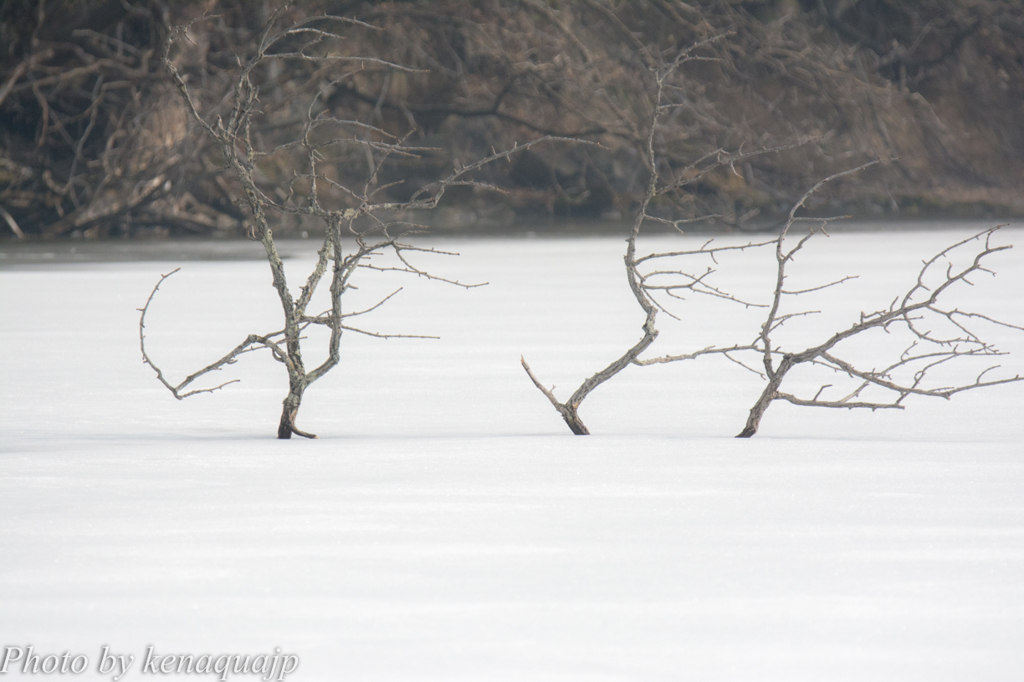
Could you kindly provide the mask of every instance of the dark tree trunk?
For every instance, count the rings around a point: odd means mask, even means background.
[[[751,409],[745,427],[736,437],[741,438],[749,438],[756,434],[762,417],[772,401],[776,398],[785,373],[789,368],[789,362],[784,362],[764,390],[756,403]]]
[[[303,388],[293,387],[283,403],[283,407],[277,435],[279,439],[290,439],[293,434],[312,439],[317,439],[316,435],[298,429],[295,424],[296,417],[302,400]]]
[[[296,414],[297,414],[297,409],[289,409],[286,405],[282,412],[278,430],[278,439],[290,439],[293,432],[293,426]]]
[[[576,406],[564,405],[560,411],[564,420],[574,435],[590,435],[590,432],[579,417],[575,407]]]

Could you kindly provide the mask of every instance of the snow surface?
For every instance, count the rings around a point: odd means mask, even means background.
[[[624,282],[621,238],[434,240],[428,244],[461,252],[461,258],[422,258],[437,274],[490,285],[470,290],[370,273],[349,307],[359,309],[402,284],[406,290],[364,321],[376,331],[440,335],[441,341],[345,337],[342,364],[308,392],[298,419],[319,441],[273,439],[285,385],[284,371],[265,355],[251,354],[222,374],[243,382],[177,403],[139,360],[136,313],[161,273],[183,266],[158,292],[147,327],[151,355],[176,379],[220,356],[250,333],[275,330],[279,313],[266,264],[258,261],[93,263],[0,269],[0,421],[0,645],[89,656],[85,679],[111,679],[96,672],[100,649],[137,657],[124,680],[137,680],[147,645],[160,654],[296,653],[302,662],[292,680],[1024,680],[1024,384],[1007,385],[875,414],[773,405],[753,440],[734,439],[761,387],[755,375],[718,359],[628,370],[592,394],[580,412],[595,436],[574,438],[518,365],[520,353],[561,398],[639,339],[642,318]],[[823,313],[794,324],[792,342],[818,339],[861,311],[884,306],[914,278],[920,261],[967,232],[848,232],[817,241],[798,262],[798,280],[813,285],[846,273],[864,276],[822,296]],[[674,306],[684,323],[664,317],[656,355],[751,339],[761,312],[697,299]],[[998,277],[982,277],[957,300],[1008,321],[1024,322],[1024,253],[1017,249],[992,258]],[[772,255],[763,251],[724,258],[718,282],[734,290],[763,295]],[[1008,375],[1024,370],[1024,335],[996,328],[985,336],[1012,354],[1001,361]],[[285,245],[294,288],[313,260],[306,242]],[[696,247],[702,239],[659,237],[648,247]],[[1008,229],[999,242],[1024,244],[1024,230]]]

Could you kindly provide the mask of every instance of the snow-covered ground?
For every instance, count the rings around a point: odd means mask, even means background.
[[[149,352],[173,379],[203,366],[252,333],[278,329],[278,309],[266,264],[259,261],[94,263],[0,270],[0,646],[89,658],[83,679],[112,679],[96,672],[101,649],[136,657],[124,681],[156,676],[141,669],[148,646],[157,654],[297,654],[302,662],[291,680],[1024,680],[1024,384],[1012,384],[941,400],[911,400],[907,410],[865,413],[774,405],[753,440],[734,439],[761,387],[756,376],[724,360],[630,369],[592,394],[580,412],[595,436],[574,438],[518,365],[521,353],[561,398],[636,341],[642,318],[624,282],[621,238],[438,240],[430,244],[462,252],[461,258],[429,258],[436,273],[490,285],[468,291],[407,277],[403,293],[364,322],[377,331],[440,335],[442,340],[381,340],[348,334],[341,366],[308,392],[298,422],[321,439],[274,440],[285,375],[268,357],[252,354],[222,374],[243,382],[177,403],[139,360],[136,313],[161,273],[183,266],[159,291],[148,320]],[[818,300],[829,307],[793,328],[812,342],[860,312],[886,306],[913,278],[920,261],[966,232],[847,232],[816,243],[796,264],[808,285],[842,274],[865,275]],[[678,303],[682,324],[666,318],[654,353],[674,353],[752,338],[760,312],[708,301]],[[957,302],[1024,324],[1024,250],[993,257],[997,278],[981,277]],[[739,254],[722,263],[721,284],[755,293],[771,268],[771,253]],[[1006,375],[1024,371],[1024,334],[996,328],[986,336],[1012,355],[1001,359]],[[286,244],[294,286],[312,261],[310,244]],[[369,303],[395,283],[378,275],[355,294],[351,308]],[[702,240],[658,238],[651,245],[697,246]],[[1024,245],[1024,230],[1008,229],[997,240]]]

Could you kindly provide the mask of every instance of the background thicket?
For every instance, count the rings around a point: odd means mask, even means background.
[[[262,111],[252,133],[268,141],[294,139],[305,119],[311,94],[323,90],[316,104],[334,116],[370,123],[417,149],[413,155],[392,155],[380,169],[359,153],[340,159],[331,171],[340,182],[355,182],[375,171],[396,201],[457,166],[547,134],[586,139],[599,145],[540,145],[485,169],[487,181],[505,190],[504,195],[479,187],[452,188],[439,211],[416,218],[440,229],[504,229],[520,221],[551,217],[612,220],[628,216],[642,194],[641,113],[650,105],[641,72],[691,44],[726,34],[700,50],[709,60],[690,65],[671,123],[658,141],[662,162],[676,172],[717,153],[796,145],[779,153],[751,157],[700,178],[682,197],[652,209],[682,218],[713,212],[717,226],[748,230],[774,221],[817,179],[876,157],[899,160],[828,186],[811,210],[845,210],[864,215],[1024,215],[1024,11],[1016,0],[703,0],[428,0],[353,2],[321,0],[288,9],[284,21],[325,12],[349,16],[383,30],[351,25],[342,51],[369,58],[364,68],[339,73],[315,64],[272,62],[256,74]],[[206,116],[219,113],[238,57],[252,55],[260,28],[278,4],[237,0],[178,2],[143,1],[1,0],[0,11],[0,215],[4,232],[48,237],[176,234],[238,235],[248,230],[247,210],[230,200],[240,194],[214,148],[196,131],[160,62],[170,28],[207,16],[188,31],[188,48],[173,55]],[[268,193],[286,191],[292,176],[286,156],[260,166],[258,181]],[[285,216],[277,231],[313,229],[298,216]],[[387,69],[373,57],[417,70]]]

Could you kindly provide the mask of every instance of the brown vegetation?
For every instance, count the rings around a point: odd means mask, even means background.
[[[289,9],[291,21],[326,10],[387,29],[379,33],[351,27],[339,54],[372,56],[409,69],[371,69],[330,85],[323,101],[336,117],[362,121],[424,150],[415,156],[392,155],[378,171],[392,201],[407,200],[414,188],[442,177],[456,164],[548,134],[583,138],[601,145],[538,148],[486,170],[486,180],[510,191],[501,202],[470,187],[449,194],[433,223],[501,225],[531,215],[630,216],[644,196],[642,115],[650,104],[643,73],[688,45],[722,35],[706,52],[713,60],[689,68],[673,124],[656,144],[667,168],[682,169],[719,151],[735,153],[811,139],[809,144],[707,173],[671,203],[652,205],[651,213],[684,218],[713,212],[726,226],[749,227],[782,217],[805,188],[822,177],[877,157],[900,157],[886,170],[833,184],[812,201],[866,214],[976,207],[983,211],[1024,213],[1018,193],[1024,179],[1024,20],[1014,0],[763,0],[759,1],[425,0],[406,2],[319,1]],[[183,3],[51,0],[8,0],[0,12],[0,216],[11,232],[50,237],[132,235],[149,232],[236,234],[253,227],[248,210],[233,203],[241,189],[207,139],[192,133],[186,110],[158,61],[168,29],[206,14],[217,19],[195,25],[182,69],[204,113],[216,113],[229,70],[255,53],[257,31],[277,3],[228,0]],[[332,75],[308,65],[265,74],[253,134],[271,141],[290,135],[304,119],[295,106],[303,94],[321,88]],[[260,165],[256,180],[263,188],[279,187],[290,178],[289,160],[283,158]],[[334,170],[340,180],[365,172],[366,164],[352,156]],[[284,216],[278,229],[310,230],[301,216]]]

